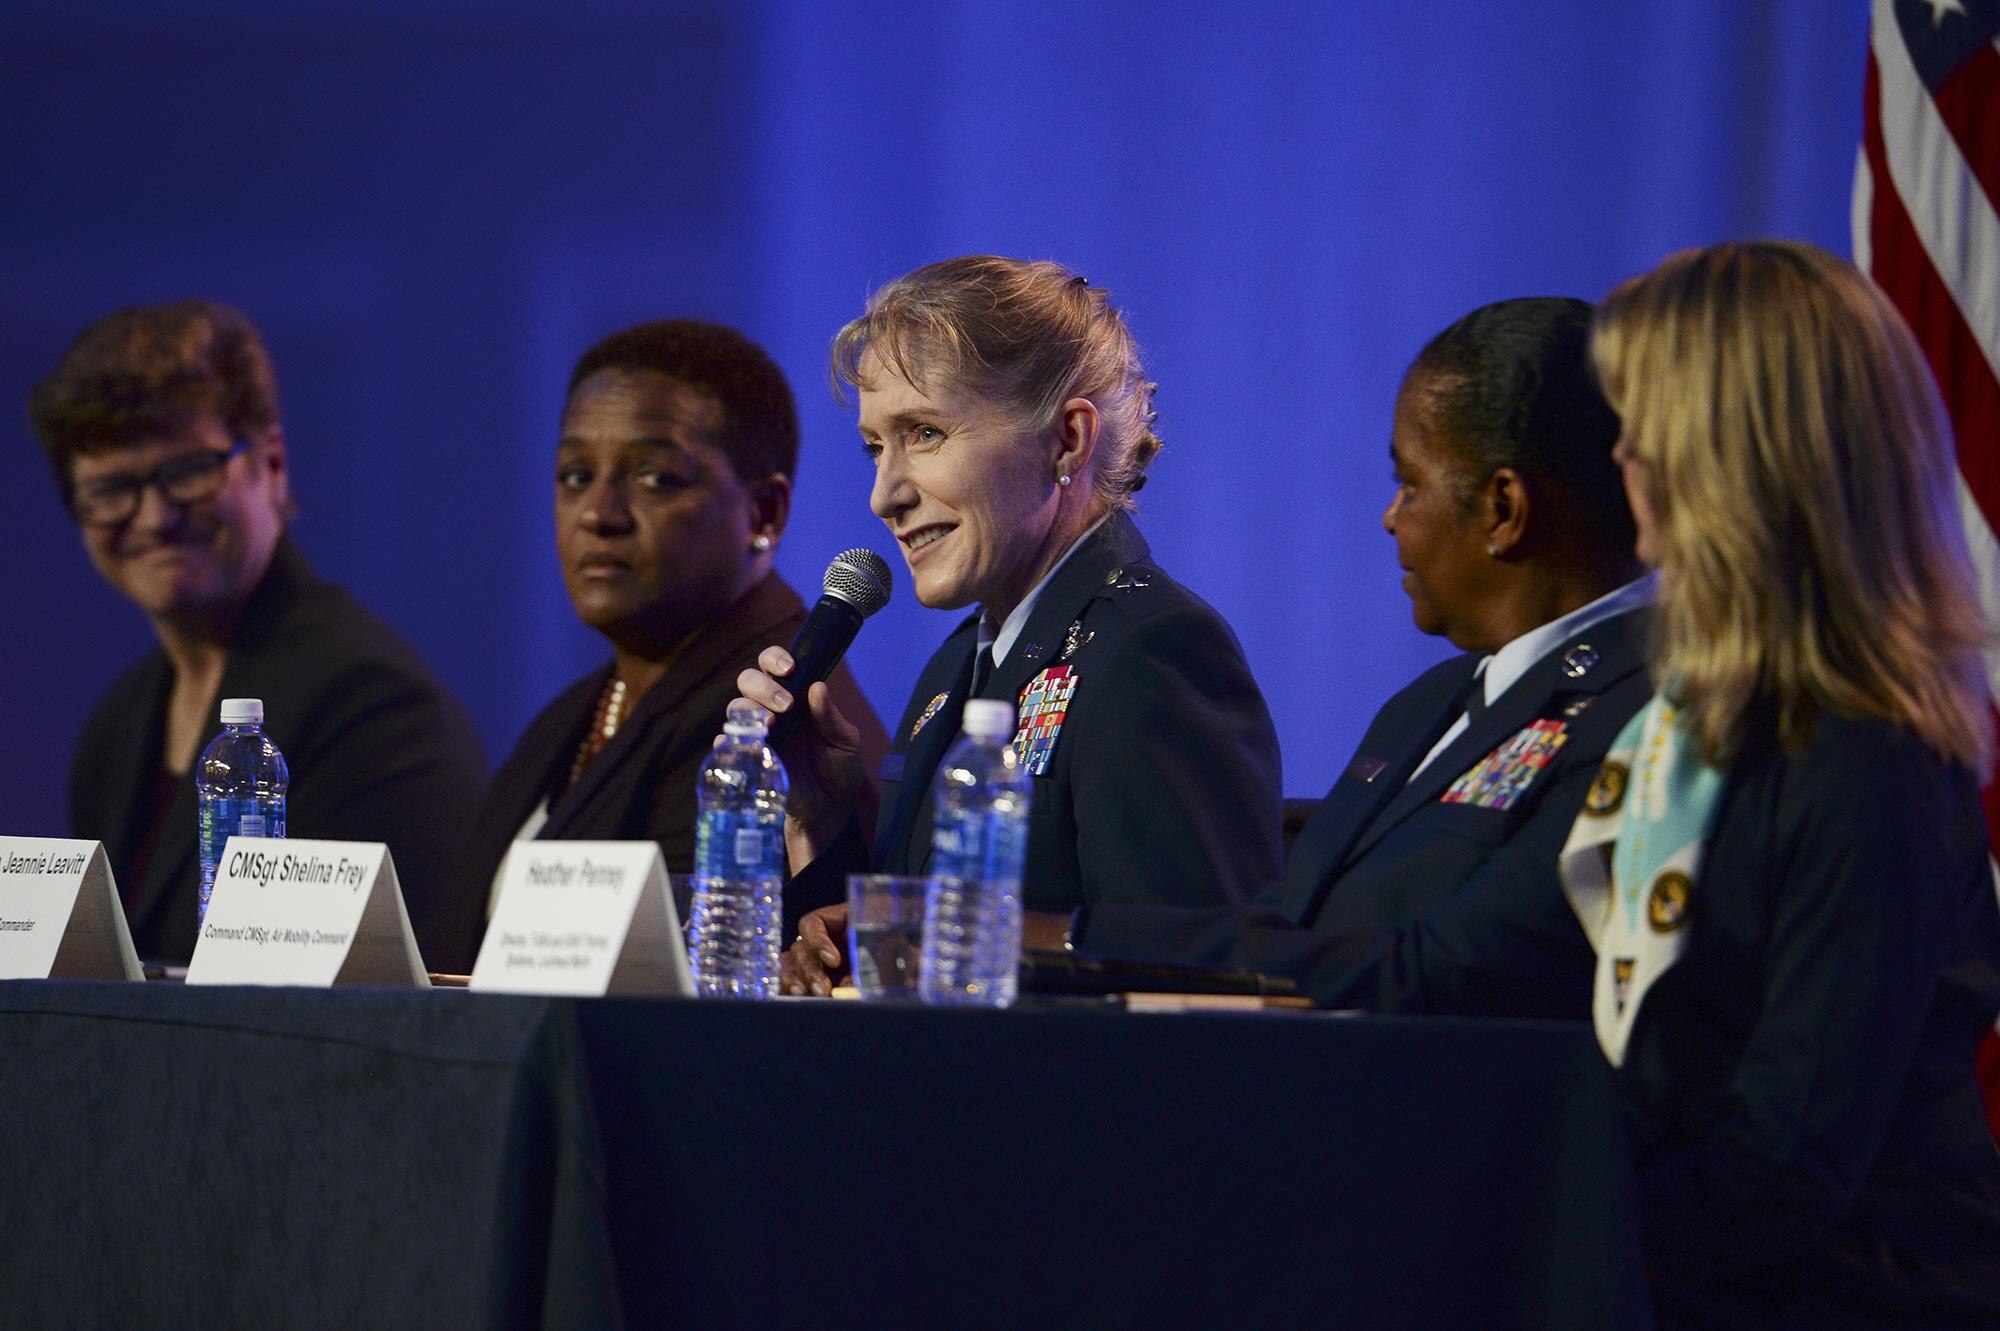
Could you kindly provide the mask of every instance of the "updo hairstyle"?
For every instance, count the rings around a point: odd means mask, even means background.
[[[1163,442],[1153,431],[1155,384],[1147,380],[1139,347],[1107,292],[1056,263],[982,255],[947,260],[920,268],[876,290],[863,313],[840,330],[832,344],[831,365],[835,394],[845,403],[848,387],[866,387],[859,365],[870,349],[895,373],[928,392],[945,385],[971,392],[1000,404],[1025,437],[1054,429],[1064,402],[1081,397],[1093,402],[1101,420],[1090,473],[1099,510],[1129,508]]]

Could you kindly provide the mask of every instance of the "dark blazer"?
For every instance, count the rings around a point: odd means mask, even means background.
[[[780,577],[772,573],[690,642],[668,673],[642,699],[574,785],[555,798],[537,840],[656,840],[670,874],[693,871],[698,772],[722,726],[728,702],[738,695],[737,676],[765,647],[790,643],[807,614],[802,601]],[[570,686],[533,720],[495,776],[478,813],[462,861],[461,892],[485,904],[497,869],[530,812],[566,778],[613,666],[608,663]],[[843,664],[828,681],[840,709],[862,732],[864,753],[879,756],[887,746],[882,726]]]
[[[451,858],[471,818],[486,772],[483,751],[470,719],[409,643],[339,587],[317,578],[296,545],[282,539],[233,636],[218,696],[262,698],[268,733],[288,764],[287,832],[294,837],[387,842],[419,948],[432,969],[459,969],[470,962],[484,903],[455,891]],[[154,650],[119,678],[91,712],[73,756],[69,812],[73,836],[103,840],[123,894],[136,949],[144,959],[180,964],[187,962],[194,946],[199,885],[197,800],[192,769],[179,781],[143,882],[130,884],[128,867],[146,831],[157,774],[163,770],[163,736],[173,671],[163,651]]]
[[[1974,1046],[2000,1009],[2000,922],[1976,780],[1888,722],[1822,718],[1807,746],[1787,753],[1760,721],[1731,765],[1695,889],[1684,954],[1646,993],[1620,1071],[1640,1166],[1642,1232],[1662,1326],[2000,1328],[2000,1169],[1971,1072]]]
[[[1034,777],[1023,895],[1028,910],[1067,911],[1085,902],[1207,903],[1240,900],[1275,872],[1281,860],[1279,751],[1269,713],[1233,633],[1214,610],[1158,568],[1136,526],[1123,513],[1110,517],[1071,555],[1041,592],[1019,638],[979,695],[1015,702],[1041,670],[1067,664],[1077,681],[1045,775]],[[844,873],[872,865],[885,872],[921,873],[929,864],[936,768],[957,734],[971,678],[978,618],[962,622],[921,672],[883,764],[881,811],[871,850],[855,825],[787,886],[788,914],[844,899]],[[945,700],[918,730],[918,722],[941,694]]]
[[[1439,664],[1391,699],[1376,715],[1351,762],[1292,846],[1283,875],[1243,910],[1167,911],[1096,905],[1076,920],[1076,946],[1099,955],[1243,966],[1293,978],[1319,1005],[1389,1012],[1587,1018],[1595,957],[1563,894],[1555,861],[1604,755],[1621,728],[1653,692],[1643,664],[1644,611],[1628,611],[1587,628],[1538,661],[1413,781],[1408,776],[1460,715],[1479,657],[1468,654]],[[1508,810],[1440,802],[1453,781],[1526,727],[1546,718],[1562,722],[1566,741]]]

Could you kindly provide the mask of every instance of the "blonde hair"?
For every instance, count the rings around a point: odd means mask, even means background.
[[[1819,712],[1885,719],[1907,727],[1939,754],[1984,775],[1993,749],[1981,656],[1985,636],[1955,501],[1950,435],[1929,370],[1902,319],[1875,286],[1854,267],[1815,247],[1793,242],[1755,242],[1684,251],[1617,288],[1598,308],[1591,350],[1609,399],[1623,421],[1623,445],[1642,466],[1661,578],[1656,677],[1674,682],[1710,762],[1734,754],[1753,703],[1774,707],[1780,739],[1792,747],[1807,742]]]
[[[1139,348],[1107,292],[1056,263],[991,256],[967,256],[927,265],[883,286],[871,296],[863,313],[838,331],[831,350],[831,366],[835,395],[846,401],[846,386],[865,387],[859,364],[868,350],[914,386],[955,385],[999,401],[1025,434],[1040,434],[1054,427],[1065,401],[1085,397],[1097,408],[1100,422],[1092,468],[1093,495],[1101,509],[1129,508],[1163,442],[1152,431],[1155,385],[1147,380]]]

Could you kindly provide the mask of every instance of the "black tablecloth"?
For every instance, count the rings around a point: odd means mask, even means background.
[[[1643,1323],[1629,1172],[1608,1076],[1583,1027],[1269,1016],[1139,1016],[1090,1009],[953,1012],[837,1004],[550,1000],[461,994],[0,983],[0,1316],[15,1325],[401,1326],[1117,1326],[1596,1327]]]

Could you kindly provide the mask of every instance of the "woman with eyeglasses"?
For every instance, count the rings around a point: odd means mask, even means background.
[[[31,396],[30,415],[91,561],[108,583],[146,615],[159,646],[122,675],[94,708],[73,755],[70,795],[71,835],[104,841],[140,957],[183,965],[192,953],[198,921],[197,806],[191,767],[217,725],[218,700],[242,695],[265,701],[266,728],[289,764],[288,832],[296,837],[385,841],[391,850],[419,948],[433,970],[468,969],[481,924],[484,901],[452,890],[451,860],[479,798],[486,770],[481,746],[467,716],[410,645],[339,587],[318,579],[285,530],[295,507],[272,366],[256,329],[240,311],[210,302],[191,300],[117,311],[87,328]]]

